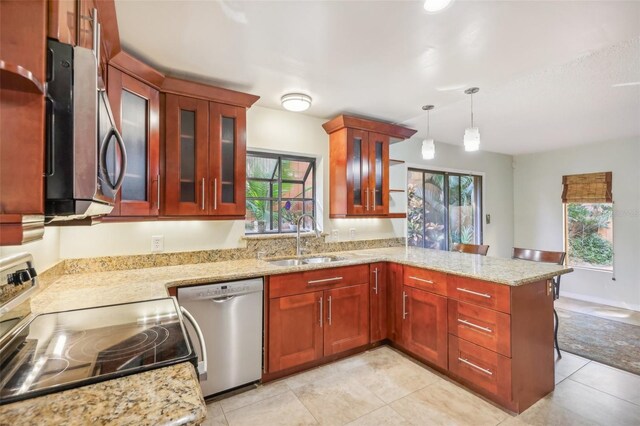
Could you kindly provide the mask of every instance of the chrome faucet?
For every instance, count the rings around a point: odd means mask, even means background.
[[[316,221],[314,217],[310,214],[305,213],[300,216],[297,221],[296,256],[301,256],[303,251],[300,244],[300,235],[301,225],[304,217],[309,217],[312,221],[314,226],[316,238],[319,238],[321,235]]]

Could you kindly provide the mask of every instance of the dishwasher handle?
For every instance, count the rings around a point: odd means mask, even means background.
[[[198,362],[197,371],[198,369],[198,375],[200,380],[206,380],[208,367],[207,360],[207,352],[205,340],[202,331],[200,327],[193,316],[182,306],[180,306],[180,309],[185,318],[189,321],[194,328],[196,332],[200,346],[202,354],[202,361]]]

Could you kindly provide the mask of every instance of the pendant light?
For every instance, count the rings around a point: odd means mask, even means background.
[[[430,138],[430,119],[429,114],[430,110],[434,109],[434,105],[426,105],[421,108],[427,112],[427,138],[423,140],[422,145],[422,157],[426,160],[430,160],[435,158],[435,147],[434,140]]]
[[[476,127],[474,127],[473,114],[473,95],[479,91],[479,88],[473,87],[465,90],[465,94],[470,95],[471,99],[471,126],[465,130],[464,139],[464,143],[465,151],[475,151],[479,150],[480,142],[480,138],[479,129]]]

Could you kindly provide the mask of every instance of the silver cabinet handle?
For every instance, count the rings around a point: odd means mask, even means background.
[[[372,198],[372,210],[375,210],[376,208],[376,193],[375,186],[372,190],[371,188]]]
[[[406,310],[406,301],[407,295],[405,291],[403,291],[402,308],[403,321],[407,317],[408,313]]]
[[[328,298],[328,322],[331,327],[332,324],[332,298],[330,295]]]
[[[493,297],[489,294],[485,293],[481,293],[470,290],[463,288],[457,288],[457,290],[463,292],[486,298],[490,298]]]
[[[375,277],[375,281],[374,291],[377,296],[378,292],[378,270],[376,267],[373,272]]]
[[[471,322],[467,321],[463,319],[458,319],[458,322],[475,328],[489,333],[493,333],[492,329],[475,324]]]
[[[201,209],[204,210],[205,210],[205,178],[202,178],[201,184],[202,182],[201,197]]]
[[[181,306],[180,308],[182,313],[187,320],[191,323],[194,328],[196,332],[201,349],[202,355],[202,361],[198,362],[198,373],[200,380],[207,380],[207,372],[208,368],[206,343],[201,329],[195,319],[185,308]]]
[[[98,66],[100,63],[100,31],[98,17],[98,12],[95,7],[92,11],[92,17],[91,15],[92,22],[93,38],[92,42],[92,46],[93,50],[98,62]],[[80,14],[80,10],[76,13]]]
[[[324,279],[312,280],[308,281],[308,285],[322,283],[333,281],[341,280],[343,279],[342,275],[337,277],[328,278]]]
[[[161,194],[161,187],[160,189],[161,181],[161,177],[159,173],[157,176],[157,207],[159,211],[161,207],[161,198],[160,200]]]
[[[485,369],[461,357],[458,357],[458,360],[488,375],[492,376],[493,374],[493,372],[491,370]]]
[[[217,210],[217,197],[218,199],[217,192],[217,178],[214,178],[214,198],[213,196],[214,204],[214,210]]]
[[[422,282],[430,284],[434,284],[435,283],[431,280],[424,279],[413,276],[409,276],[410,279],[413,279]]]
[[[366,210],[369,211],[369,192],[368,187],[366,190],[365,188],[366,198]]]
[[[319,318],[319,324],[322,329],[323,325],[323,298],[322,295],[319,299],[319,309],[320,313]]]

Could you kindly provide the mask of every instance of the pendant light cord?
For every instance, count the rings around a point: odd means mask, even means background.
[[[473,93],[470,94],[471,102],[471,128],[475,127],[474,126],[473,106]]]
[[[431,111],[427,110],[427,139],[429,139],[430,133],[430,112]]]

